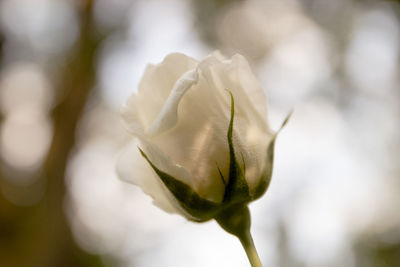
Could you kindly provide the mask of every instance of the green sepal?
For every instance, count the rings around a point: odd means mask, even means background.
[[[148,162],[164,184],[174,196],[179,203],[182,208],[190,215],[189,219],[199,222],[206,221],[211,219],[215,217],[215,214],[220,210],[221,204],[204,199],[199,196],[191,187],[159,169],[154,165],[143,151],[139,148],[141,154]]]
[[[261,197],[267,190],[269,186],[271,179],[273,171],[274,153],[274,149],[275,145],[276,135],[275,135],[269,145],[267,151],[267,159],[266,166],[265,170],[266,170],[263,176],[260,180],[253,193],[251,200],[255,200]]]
[[[281,130],[283,129],[289,120],[293,112],[292,110],[287,116],[283,122],[280,128],[274,135],[267,149],[267,155],[266,170],[263,177],[262,178],[257,186],[256,186],[252,196],[252,200],[258,199],[260,197],[265,193],[269,186],[271,179],[273,171],[274,161],[274,151],[276,139]]]
[[[233,95],[229,91],[231,99],[231,111],[230,116],[231,116],[227,135],[229,150],[230,161],[229,170],[229,180],[227,186],[226,184],[223,200],[224,204],[230,203],[229,204],[245,202],[250,199],[249,191],[249,187],[245,178],[244,173],[241,169],[236,159],[234,147],[232,139],[233,130],[234,112],[235,112],[234,105],[234,100]]]

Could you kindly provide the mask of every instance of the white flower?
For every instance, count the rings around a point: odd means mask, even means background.
[[[267,120],[266,98],[263,90],[252,72],[246,59],[240,55],[235,55],[227,61],[215,53],[199,62],[182,54],[175,53],[167,56],[161,64],[148,66],[140,83],[138,91],[130,97],[122,110],[122,116],[129,132],[133,135],[132,141],[123,152],[117,165],[118,174],[122,179],[140,186],[144,192],[153,197],[154,203],[166,211],[180,214],[190,219],[201,221],[213,218],[223,209],[238,203],[247,203],[261,196],[267,188],[271,177],[273,156],[273,146],[276,135],[269,127]]]

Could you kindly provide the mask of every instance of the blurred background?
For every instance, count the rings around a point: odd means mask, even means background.
[[[94,0],[1,0],[0,5],[0,266],[5,267],[76,267],[147,267],[156,266],[193,267],[248,266],[247,258],[238,241],[221,230],[216,223],[193,224],[176,215],[166,214],[151,204],[151,199],[134,186],[118,180],[114,168],[119,152],[129,140],[119,117],[119,108],[136,88],[147,63],[159,63],[169,52],[183,52],[199,60],[216,49],[229,56],[239,52],[248,58],[268,97],[269,117],[274,129],[278,128],[284,117],[294,108],[290,122],[278,138],[273,180],[266,195],[250,206],[253,217],[252,233],[264,266],[293,267],[400,267],[400,64],[400,6],[398,1],[366,0]]]

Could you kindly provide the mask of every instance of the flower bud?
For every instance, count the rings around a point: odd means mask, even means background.
[[[155,204],[167,211],[180,214],[191,220],[198,221],[206,221],[217,217],[236,206],[241,207],[263,195],[268,187],[272,173],[274,144],[277,133],[272,131],[267,122],[266,99],[263,91],[244,57],[238,54],[227,60],[216,54],[211,55],[199,62],[182,54],[170,54],[160,65],[149,65],[146,69],[137,93],[131,96],[122,110],[122,115],[128,130],[132,135],[132,141],[121,155],[117,168],[120,178],[138,185],[153,198]]]

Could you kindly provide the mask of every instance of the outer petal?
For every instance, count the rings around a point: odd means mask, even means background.
[[[137,94],[133,94],[122,109],[122,115],[126,125],[131,132],[136,133],[139,128],[142,132],[147,130],[153,122],[160,112],[176,81],[186,72],[197,67],[198,62],[197,61],[185,55],[176,53],[167,56],[160,64],[154,65],[148,65],[146,69],[143,77],[139,85],[139,89]]]
[[[121,115],[125,124],[126,128],[128,129],[130,133],[136,136],[144,136],[145,128],[144,130],[145,120],[142,115],[143,113],[139,112],[138,107],[139,106],[138,99],[136,94],[132,94],[129,98],[127,102],[121,109]]]
[[[176,162],[190,171],[193,187],[199,195],[209,200],[217,202],[222,201],[225,186],[223,181],[220,176],[218,168],[228,177],[229,151],[227,139],[226,135],[228,130],[229,120],[229,107],[221,102],[221,98],[225,98],[229,101],[229,95],[227,91],[217,93],[204,77],[199,72],[198,82],[189,89],[176,105],[174,108],[178,110],[178,120],[175,126],[165,132],[150,138],[153,142]],[[223,94],[224,96],[218,96],[215,94]]]
[[[138,139],[135,139],[130,142],[121,154],[117,164],[117,173],[121,179],[140,186],[144,192],[152,197],[153,203],[167,212],[180,214],[186,216],[177,203],[176,203],[174,198],[168,190],[162,183],[154,171],[140,154],[138,149],[139,143]],[[151,154],[154,159],[154,150]],[[159,163],[160,163],[160,160],[155,160]]]
[[[229,60],[220,60],[220,58],[213,55],[209,56],[199,64],[199,68],[203,73],[205,77],[213,88],[220,91],[228,90],[232,92],[235,98],[236,105],[242,114],[247,116],[258,125],[261,130],[268,132],[272,132],[267,123],[266,98],[264,91],[251,70],[247,61],[243,56],[236,54]],[[229,101],[229,97],[226,101],[228,106]]]
[[[246,176],[251,192],[265,172],[267,150],[268,146],[271,141],[274,134],[270,129],[266,119],[266,99],[263,91],[252,73],[246,60],[241,55],[236,55],[229,61],[221,61],[215,57],[211,56],[202,62],[199,67],[205,77],[216,91],[230,90],[235,98],[235,115],[233,140],[238,160],[243,162],[246,167]]]
[[[236,54],[231,59],[232,63],[236,69],[237,73],[237,80],[240,84],[240,88],[244,90],[247,95],[255,108],[259,114],[264,120],[264,122],[267,122],[267,99],[263,88],[262,88],[250,67],[249,63],[242,55]]]
[[[198,74],[196,70],[192,70],[185,73],[175,84],[160,113],[153,123],[148,132],[150,135],[158,134],[171,128],[177,124],[178,118],[178,106],[181,100],[184,95],[198,80]]]

